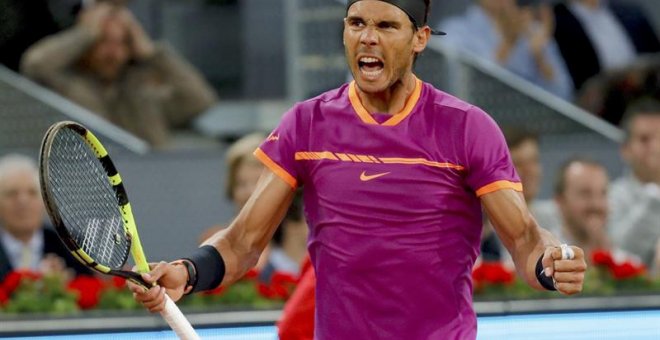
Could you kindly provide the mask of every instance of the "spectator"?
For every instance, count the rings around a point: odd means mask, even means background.
[[[558,236],[561,241],[579,245],[588,254],[597,249],[612,249],[607,232],[607,222],[609,213],[608,200],[608,192],[609,180],[606,169],[598,162],[583,158],[575,158],[566,162],[560,167],[555,185],[555,201],[561,214],[562,226]]]
[[[612,238],[623,249],[638,256],[648,267],[652,269],[656,248],[656,244],[660,238],[660,102],[653,99],[643,99],[630,107],[624,116],[623,125],[625,133],[625,140],[621,149],[623,158],[630,168],[630,172],[613,182],[610,199],[610,205],[612,213],[609,230]]]
[[[245,204],[256,187],[256,184],[264,168],[262,164],[252,154],[255,149],[266,139],[266,135],[261,133],[252,133],[241,138],[231,145],[227,151],[225,162],[228,171],[225,189],[225,194],[232,202],[235,208],[236,215]],[[225,226],[215,226],[202,233],[199,241],[202,242],[219,230]]]
[[[505,128],[504,131],[506,142],[511,154],[514,165],[521,179],[524,197],[530,210],[540,225],[547,229],[555,235],[559,232],[561,222],[558,217],[557,207],[552,200],[538,200],[537,198],[540,188],[543,175],[543,169],[540,160],[540,156],[539,137],[535,134],[521,129]]]
[[[540,187],[543,172],[540,160],[539,139],[537,135],[522,129],[508,127],[503,129],[504,134],[512,159],[515,168],[520,177],[523,188],[523,195],[530,211],[540,225],[557,236],[560,231],[561,223],[555,203],[551,200],[536,200]],[[481,249],[484,260],[502,260],[507,263],[510,259],[501,243],[493,232],[489,223],[485,223]]]
[[[39,41],[26,52],[21,62],[21,69],[23,73],[116,124],[143,138],[156,147],[163,147],[169,142],[170,128],[182,127],[216,101],[216,95],[199,73],[165,44],[153,43],[127,8],[105,2],[101,2],[84,9],[80,14],[77,24],[73,27]]]
[[[91,274],[89,270],[72,258],[69,252],[62,244],[57,235],[53,230],[45,228],[43,221],[45,214],[43,203],[41,199],[36,166],[32,160],[24,156],[18,155],[9,155],[0,158],[0,282],[13,270],[27,270],[45,273],[61,271],[67,267],[72,269],[78,274]]]
[[[307,256],[303,263],[301,276],[295,290],[292,295],[286,303],[283,309],[281,318],[277,321],[278,335],[280,340],[312,340],[314,336],[315,300],[316,276],[309,256]]]
[[[259,281],[269,282],[273,273],[278,272],[289,274],[295,277],[299,277],[302,262],[307,252],[306,243],[308,230],[303,216],[301,195],[297,195],[288,210],[284,219],[274,234],[272,241],[262,254],[258,263],[255,267],[260,272]],[[258,180],[265,167],[252,154],[267,137],[261,133],[254,133],[243,137],[231,145],[227,152],[226,163],[228,170],[228,175],[226,187],[226,195],[234,204],[237,215],[255,189]],[[201,243],[216,232],[226,227],[219,225],[205,230],[200,237]]]
[[[577,104],[586,110],[598,115],[603,119],[615,125],[620,125],[623,115],[628,107],[641,98],[648,97],[660,98],[660,60],[654,55],[648,55],[639,58],[632,64],[618,70],[602,73],[589,79],[583,86],[577,99]]]
[[[545,4],[533,4],[533,1],[499,0],[477,0],[463,16],[451,18],[439,26],[448,33],[443,42],[496,62],[512,72],[565,99],[572,100],[573,88],[570,78],[552,35],[554,24],[551,8]]]
[[[580,90],[588,79],[604,71],[609,71],[629,65],[641,54],[648,53],[655,53],[660,51],[660,43],[652,26],[641,9],[634,4],[622,1],[582,0],[571,0],[566,3],[558,3],[554,9],[556,26],[554,35],[572,78],[576,89]]]

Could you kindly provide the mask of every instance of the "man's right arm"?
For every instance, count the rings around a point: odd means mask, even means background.
[[[268,243],[286,212],[294,196],[292,187],[272,171],[266,169],[262,174],[254,192],[239,214],[229,227],[218,232],[205,241],[203,245],[211,245],[218,251],[224,263],[225,270],[222,285],[227,285],[239,279],[251,268],[256,264],[261,253]],[[151,311],[158,312],[163,309],[165,291],[175,302],[183,295],[188,279],[188,273],[185,267],[178,260],[171,263],[162,262],[152,266],[152,271],[142,276],[146,281],[152,283],[156,282],[160,285],[145,291],[139,286],[129,283],[129,287],[134,293],[135,299]],[[216,270],[217,268],[198,267],[197,278],[201,272]]]
[[[284,216],[295,194],[290,185],[273,172],[266,168],[262,174],[252,195],[230,226],[220,231],[205,241],[203,245],[212,245],[219,251],[225,263],[225,274],[222,285],[230,284],[239,279],[249,270],[255,266],[263,250],[269,242]]]

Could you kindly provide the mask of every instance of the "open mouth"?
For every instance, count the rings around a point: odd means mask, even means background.
[[[369,78],[374,78],[381,74],[384,68],[384,63],[380,59],[373,57],[364,56],[359,58],[358,62],[358,66],[360,70],[363,75]]]

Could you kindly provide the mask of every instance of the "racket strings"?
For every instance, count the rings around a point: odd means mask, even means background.
[[[116,195],[100,162],[81,136],[75,132],[68,129],[61,129],[54,138],[49,157],[49,175],[50,187],[65,226],[78,245],[96,262],[113,269],[122,269],[130,250],[130,241],[127,237],[117,203]]]

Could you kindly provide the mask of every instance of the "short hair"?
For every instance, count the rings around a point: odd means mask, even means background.
[[[519,146],[526,141],[530,140],[538,143],[539,139],[538,135],[528,130],[522,128],[514,127],[506,127],[502,129],[509,150],[513,149]]]
[[[624,132],[626,142],[628,141],[631,135],[631,129],[632,121],[636,118],[640,116],[656,116],[660,117],[660,102],[658,99],[651,97],[644,97],[632,103],[626,110],[621,122],[621,126]]]
[[[601,163],[593,159],[583,156],[574,156],[561,164],[557,172],[554,185],[554,194],[557,196],[561,195],[565,192],[566,186],[566,173],[569,167],[570,167],[574,164],[579,163],[596,167],[600,168],[607,172],[605,166]]]
[[[225,160],[228,170],[228,175],[225,190],[227,198],[233,198],[233,190],[236,185],[236,180],[238,167],[249,157],[253,157],[253,153],[266,138],[265,134],[259,132],[255,133],[249,134],[239,139],[228,148]]]
[[[35,161],[31,158],[27,156],[21,154],[13,153],[14,154],[9,154],[0,158],[0,184],[4,181],[6,176],[11,173],[19,171],[27,171],[31,173],[34,177],[37,184],[38,182],[38,169]]]

